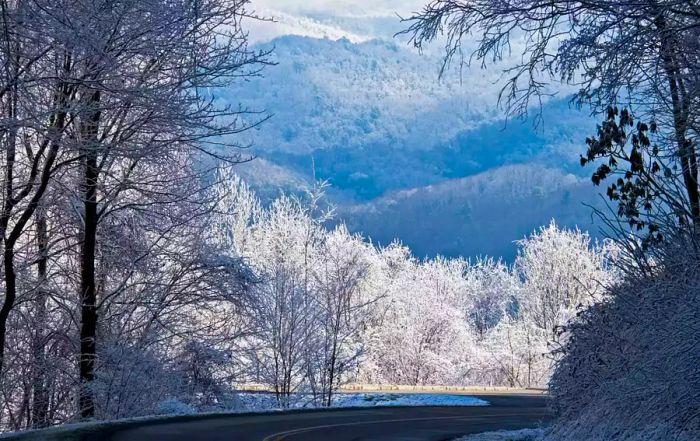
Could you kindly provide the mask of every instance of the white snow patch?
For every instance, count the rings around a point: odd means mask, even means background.
[[[177,415],[196,414],[196,411],[193,407],[174,398],[170,398],[160,402],[155,410],[158,415]]]
[[[487,401],[470,396],[446,394],[407,394],[385,393],[365,393],[361,394],[340,394],[336,396],[334,407],[393,406],[485,406],[490,404]]]
[[[331,408],[359,407],[398,406],[489,406],[489,402],[472,396],[448,394],[415,394],[393,393],[343,393],[335,395]],[[274,410],[280,407],[273,393],[239,393],[238,398],[241,408],[252,411],[267,410]],[[315,407],[310,398],[299,396],[294,398],[289,407],[294,408],[311,408]]]
[[[543,429],[522,429],[520,430],[507,430],[492,432],[488,432],[477,434],[468,435],[464,437],[460,438],[454,441],[537,441],[543,439],[544,433]]]

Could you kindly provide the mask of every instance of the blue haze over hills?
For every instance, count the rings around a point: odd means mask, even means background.
[[[295,191],[317,179],[328,180],[332,186],[329,196],[338,207],[339,220],[383,245],[397,238],[411,247],[418,256],[442,254],[471,256],[485,254],[512,259],[516,250],[513,242],[553,218],[562,224],[597,232],[588,204],[600,204],[600,196],[588,177],[590,170],[581,168],[577,159],[585,147],[585,137],[595,132],[595,121],[586,112],[571,108],[565,96],[545,102],[542,108],[543,123],[536,129],[531,121],[505,120],[496,105],[499,88],[498,71],[476,70],[460,76],[457,71],[438,80],[439,55],[419,54],[398,42],[375,39],[361,42],[297,36],[281,36],[261,46],[274,48],[276,65],[267,69],[262,76],[227,92],[220,99],[272,113],[272,119],[247,135],[259,159],[240,168],[240,172],[265,199],[278,194],[280,190]]]

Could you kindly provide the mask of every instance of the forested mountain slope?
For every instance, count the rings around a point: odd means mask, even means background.
[[[331,196],[341,215],[355,231],[361,231],[384,243],[398,237],[420,254],[513,254],[512,242],[552,218],[570,226],[590,212],[580,201],[596,201],[595,190],[578,163],[578,156],[583,150],[585,134],[595,132],[595,120],[583,111],[572,108],[564,94],[531,109],[529,120],[506,119],[495,104],[499,90],[497,70],[465,69],[461,75],[439,79],[440,58],[436,54],[419,54],[398,41],[374,40],[358,42],[287,35],[259,45],[263,48],[274,47],[275,66],[267,67],[262,76],[227,91],[219,98],[268,112],[273,117],[247,136],[258,159],[239,171],[264,198],[308,185],[315,180],[328,180],[332,187]],[[421,228],[408,228],[407,218],[420,222]],[[431,205],[442,207],[437,214]]]

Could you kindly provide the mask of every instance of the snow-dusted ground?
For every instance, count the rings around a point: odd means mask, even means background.
[[[344,393],[335,395],[332,406],[341,408],[346,407],[404,406],[483,406],[490,405],[487,401],[470,396],[449,394],[436,394],[374,393]],[[240,408],[253,411],[266,410],[272,410],[280,408],[273,393],[239,393],[238,396]],[[310,399],[303,396],[298,396],[290,403],[290,407],[297,408],[314,407]]]
[[[537,441],[543,438],[543,429],[522,429],[519,430],[488,432],[470,435],[460,438],[454,441]]]

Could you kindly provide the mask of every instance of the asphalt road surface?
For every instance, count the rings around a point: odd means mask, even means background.
[[[100,439],[119,441],[183,441],[188,440],[223,441],[352,441],[366,440],[399,441],[427,440],[432,441],[449,440],[464,434],[495,430],[534,427],[549,419],[545,398],[540,396],[509,396],[501,395],[480,397],[490,402],[491,406],[475,407],[423,407],[348,409],[255,415],[211,417],[199,420],[159,423],[121,429],[109,434],[101,434]]]

